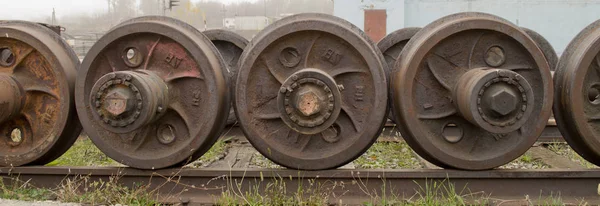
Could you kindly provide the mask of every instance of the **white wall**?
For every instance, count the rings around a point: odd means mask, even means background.
[[[509,20],[518,25],[535,30],[548,39],[559,54],[561,53],[574,36],[586,26],[596,20],[600,19],[600,0],[336,0],[334,6],[334,15],[344,18],[363,29],[364,23],[364,14],[363,9],[372,5],[378,9],[387,9],[387,32],[389,33],[397,29],[405,27],[422,27],[440,17],[458,12],[471,11],[485,12],[497,15]]]

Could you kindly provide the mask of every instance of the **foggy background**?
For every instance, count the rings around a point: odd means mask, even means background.
[[[234,31],[249,39],[269,24],[283,17],[299,13],[305,13],[309,12],[333,14],[333,0],[179,0],[176,6],[169,9],[169,0],[23,0],[19,1],[11,0],[0,0],[0,4],[3,8],[0,14],[0,20],[23,20],[62,26],[65,30],[60,34],[73,48],[81,60],[93,44],[109,29],[123,21],[140,16],[155,15],[163,15],[179,19],[202,31],[206,29],[222,28]]]
[[[81,59],[92,45],[108,30],[119,23],[134,17],[149,15],[164,15],[182,20],[200,30],[219,28],[231,30],[249,39],[269,24],[286,16],[307,12],[332,14],[348,21],[362,29],[375,41],[396,30],[407,27],[422,27],[439,18],[454,13],[469,11],[485,12],[502,17],[522,27],[526,27],[538,32],[550,42],[559,55],[573,38],[578,33],[586,26],[600,18],[600,0],[179,0],[178,5],[169,10],[167,0],[0,0],[1,5],[0,20],[17,19],[59,25],[67,30],[62,32],[62,36],[74,49]],[[381,12],[385,14],[367,24],[368,13]]]
[[[178,5],[170,10],[166,8],[169,0],[23,0],[19,1],[11,0],[0,0],[2,7],[0,14],[0,19],[6,20],[17,19],[60,25],[71,31],[92,30],[106,30],[122,21],[139,16],[150,15],[163,15],[173,17],[184,21],[198,28],[204,28],[206,23],[206,28],[223,28],[223,18],[231,18],[237,16],[264,16],[274,20],[290,14],[313,12],[333,14],[333,0],[179,0]],[[53,8],[55,18],[53,19]]]

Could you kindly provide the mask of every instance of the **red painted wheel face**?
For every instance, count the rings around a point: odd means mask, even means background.
[[[402,128],[403,137],[421,156],[442,167],[476,170],[493,168],[509,162],[521,155],[533,144],[542,131],[549,117],[552,97],[551,79],[548,65],[542,53],[531,39],[521,30],[507,21],[491,15],[478,13],[462,13],[441,18],[422,29],[409,41],[399,59],[391,76],[392,81],[391,86],[398,123]]]
[[[563,53],[558,64],[555,76],[555,85],[556,92],[554,109],[554,113],[557,124],[564,138],[574,150],[588,161],[600,166],[600,102],[599,98],[600,84],[600,41],[597,40],[600,36],[600,21],[596,21],[580,32],[571,42]]]
[[[0,94],[4,102],[0,104],[0,148],[0,166],[18,166],[26,164],[44,164],[53,160],[65,152],[73,143],[80,131],[80,127],[73,110],[72,93],[72,84],[74,80],[76,69],[79,65],[78,61],[72,50],[55,34],[51,31],[37,24],[17,21],[10,21],[0,24],[0,30],[4,35],[0,37],[0,84],[3,88]]]
[[[143,17],[122,24],[108,33],[94,45],[84,61],[77,86],[78,109],[85,129],[97,146],[110,157],[127,165],[138,168],[162,168],[186,163],[200,156],[209,149],[216,140],[225,123],[229,102],[225,64],[210,41],[199,32],[183,23],[169,18]]]
[[[387,95],[383,57],[362,33],[343,20],[329,16],[317,14],[305,14],[281,20],[261,32],[242,56],[240,72],[236,86],[236,112],[247,137],[261,153],[277,163],[292,168],[314,170],[338,167],[354,159],[368,148],[377,137],[385,119]]]

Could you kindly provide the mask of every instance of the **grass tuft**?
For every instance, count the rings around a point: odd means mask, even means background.
[[[5,184],[5,178],[0,178],[0,199],[14,199],[27,201],[42,200],[52,200],[56,198],[53,192],[49,190],[41,188],[36,188],[32,186],[27,182],[21,181],[17,178],[9,182],[13,184]]]
[[[578,163],[586,168],[597,168],[599,167],[589,162],[582,157],[572,149],[569,145],[564,142],[553,142],[549,144],[548,145],[548,149],[558,154],[559,155],[568,157],[570,160]]]
[[[74,144],[67,152],[57,159],[47,164],[47,166],[120,166],[121,164],[111,159],[99,150],[92,142],[89,138],[85,137],[78,139]]]
[[[372,145],[365,153],[361,155],[358,159],[354,160],[354,164],[359,168],[370,169],[397,169],[401,168],[410,169],[415,169],[423,167],[420,164],[418,159],[414,157],[411,149],[404,140],[397,142],[377,142]]]
[[[243,181],[235,181],[225,176],[228,186],[222,193],[221,196],[216,199],[217,205],[250,205],[248,206],[269,205],[328,205],[328,200],[333,193],[332,190],[341,186],[331,182],[323,183],[317,181],[313,179],[305,181],[302,179],[298,179],[298,184],[295,190],[288,190],[288,186],[283,179],[283,177],[275,177],[269,182],[265,184],[262,184],[264,180],[254,182],[250,184]],[[249,191],[243,192],[242,187],[250,187]],[[295,192],[288,193],[288,191],[293,191]]]
[[[83,177],[68,178],[64,179],[56,188],[37,188],[30,184],[29,181],[21,181],[18,177],[12,178],[0,178],[0,198],[5,199],[13,199],[27,201],[43,201],[50,200],[64,202],[98,205],[112,205],[116,204],[131,205],[157,205],[158,195],[154,192],[149,190],[149,186],[137,185],[130,187],[118,183],[119,177],[115,176],[111,176],[108,181],[99,180],[95,181],[91,181],[89,176],[81,176]]]
[[[230,140],[226,140],[220,139],[210,148],[212,149],[209,150],[197,160],[196,160],[185,167],[200,168],[204,168],[209,166],[213,163],[225,157],[225,156],[230,147],[231,148]]]

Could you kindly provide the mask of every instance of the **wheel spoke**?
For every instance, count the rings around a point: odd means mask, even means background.
[[[200,71],[192,70],[186,70],[188,71],[177,72],[173,72],[169,73],[165,79],[165,82],[170,83],[177,80],[186,79],[190,78],[193,79],[204,80],[204,79],[200,73],[198,72]]]
[[[270,65],[273,63],[265,57],[261,58],[261,59],[264,64],[264,65],[272,76],[278,81],[281,86],[287,77],[281,76],[283,75],[278,75],[278,73],[274,71],[274,67]]]
[[[292,129],[289,129],[287,135],[288,139],[293,139],[295,144],[299,142],[299,139],[300,133],[299,133]]]
[[[272,103],[277,100],[277,95],[272,95],[274,96],[266,97],[265,96],[266,100],[259,102],[254,106],[254,110],[255,109],[263,108],[266,105],[277,105]],[[275,112],[266,112],[267,114],[271,114],[275,113],[279,114],[280,113],[276,111],[277,109],[270,106],[268,106],[265,108],[275,110]]]
[[[133,147],[133,151],[138,151],[142,148],[145,143],[147,143],[149,138],[146,137],[150,136],[148,134],[150,130],[150,126],[146,126],[142,128],[133,132],[133,134],[128,134],[118,135],[124,140],[123,135],[127,135],[126,139],[127,139],[129,143],[132,143],[136,141],[136,139],[138,143],[134,146]]]
[[[507,65],[507,66],[500,68],[503,69],[515,71],[520,70],[529,70],[534,69],[530,66],[526,65]]]
[[[459,66],[445,58],[437,54],[432,54],[427,60],[427,65],[429,69],[435,78],[443,87],[449,91],[452,91],[452,87],[455,85],[459,78],[465,71],[459,67]]]
[[[281,119],[280,113],[268,113],[266,114],[256,114],[255,116],[257,119],[268,120]]]
[[[187,129],[188,133],[188,134],[191,138],[192,136],[195,132],[191,131],[192,128],[191,123],[190,116],[189,118],[188,114],[184,108],[184,107],[178,100],[177,102],[171,103],[169,106],[169,108],[177,114],[183,121]],[[202,128],[202,126],[200,125],[196,125],[196,128]]]
[[[593,116],[588,116],[586,117],[589,123],[590,122],[599,121],[600,119],[600,115],[597,115]]]
[[[310,46],[307,49],[305,57],[304,66],[306,68],[310,67],[309,66],[309,58],[311,54],[315,44],[317,41],[321,36],[321,35],[322,34],[318,33],[311,42]]]
[[[595,65],[591,65],[591,67],[594,67],[596,72],[596,76],[600,76],[600,56],[595,56],[595,63],[594,61]]]
[[[152,56],[153,56],[155,50],[162,37],[163,36],[159,36],[157,40],[152,46],[149,51],[147,56],[146,57],[146,58],[143,69],[147,70],[148,69],[148,65]]]
[[[14,70],[19,67],[30,54],[33,53],[33,48],[29,47],[22,52],[14,55],[18,57],[17,58],[16,61],[13,66],[9,68],[10,73],[14,73]]]
[[[308,145],[311,140],[311,135],[308,135],[302,134],[286,126],[283,126],[270,133],[266,137],[267,139],[272,137],[275,133],[276,134],[284,128],[287,128],[288,132],[287,131],[286,137],[288,141],[292,141],[292,143],[297,145],[297,149],[302,152],[306,149]]]
[[[32,93],[42,93],[52,97],[58,100],[60,100],[60,98],[58,94],[57,94],[49,88],[42,84],[33,84],[31,85],[30,85],[25,88],[24,87],[25,92]]]
[[[362,128],[361,129],[361,125],[358,122],[357,118],[356,118],[354,113],[350,107],[346,102],[342,100],[341,110],[345,112],[350,119],[353,125],[356,132],[360,132]]]
[[[456,108],[454,107],[450,108],[452,109],[442,112],[427,114],[418,114],[418,118],[423,120],[442,119],[456,114],[457,112]]]
[[[367,73],[364,70],[356,68],[339,68],[334,70],[330,72],[329,71],[329,75],[334,78],[335,78],[340,75],[351,73]]]
[[[312,135],[309,135],[299,134],[297,138],[297,143],[298,141],[300,145],[299,150],[299,151],[304,152],[308,146],[311,141],[312,137]]]
[[[103,53],[102,55],[107,62],[110,67],[111,71],[113,72],[117,71],[115,64],[111,59],[111,58],[108,57],[107,53]]]
[[[282,124],[275,128],[278,128],[271,131],[270,129],[268,134],[264,135],[264,139],[275,139],[279,137],[279,136],[275,135],[277,134],[284,129],[287,129],[288,131],[288,138],[291,133],[289,132],[295,132],[290,128],[285,125]]]
[[[23,118],[26,122],[27,123],[21,126],[27,127],[29,128],[24,128],[24,130],[30,129],[28,130],[32,133],[29,136],[31,144],[33,144],[34,140],[33,138],[37,135],[37,131],[35,130],[33,125],[35,120],[35,115],[29,114],[28,112],[24,111],[22,111],[21,114],[24,118]],[[25,141],[25,136],[24,136],[26,132],[22,130],[21,133],[21,141]]]

